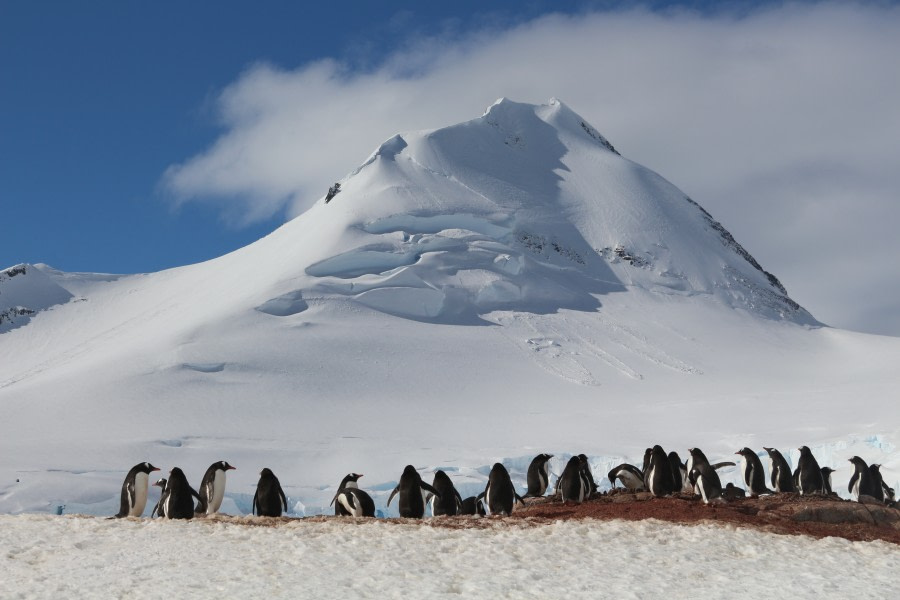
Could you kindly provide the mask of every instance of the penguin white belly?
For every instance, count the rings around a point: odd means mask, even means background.
[[[348,500],[349,493],[345,493],[338,496],[338,500],[343,507],[351,516],[356,517],[361,517],[362,515],[361,506],[352,506]]]
[[[707,497],[706,484],[702,475],[701,475],[696,478],[697,485],[699,488],[702,499],[705,505],[709,503],[709,501]]]
[[[209,515],[215,514],[221,506],[224,496],[226,477],[224,470],[217,470],[214,477],[211,496],[208,503],[206,514]]]
[[[619,477],[626,488],[632,490],[643,488],[644,484],[636,475],[628,471],[622,470],[621,469]]]
[[[133,504],[127,516],[134,516],[138,517],[142,516],[145,509],[148,495],[149,479],[149,474],[140,472],[136,474],[134,484],[134,493]]]

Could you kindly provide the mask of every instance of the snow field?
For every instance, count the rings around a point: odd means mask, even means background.
[[[818,598],[887,598],[896,593],[895,575],[900,565],[900,548],[884,542],[851,542],[833,537],[820,540],[711,525],[684,526],[658,521],[559,521],[548,525],[494,520],[485,528],[461,529],[367,520],[294,521],[269,527],[200,520],[184,522],[137,519],[114,520],[36,515],[0,516],[3,551],[0,555],[0,594],[5,598],[62,597],[103,598],[222,597],[411,598],[477,597],[504,598],[593,598],[714,597]]]

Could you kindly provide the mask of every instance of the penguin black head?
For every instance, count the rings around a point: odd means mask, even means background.
[[[806,446],[802,446],[798,448],[798,450],[801,454],[801,456],[811,456],[812,454],[810,449]],[[857,458],[859,457],[855,457],[853,458]]]
[[[403,475],[408,476],[418,476],[418,473],[416,469],[413,465],[408,465],[404,468]]]
[[[439,469],[440,470],[435,471],[434,476],[434,482],[436,483],[440,481],[445,481],[452,482],[449,477],[444,471]]]
[[[734,453],[736,454],[744,456],[748,456],[752,454],[755,454],[752,450],[747,447],[745,447],[740,450]]]
[[[551,459],[554,455],[544,453],[537,456],[539,457],[536,458],[539,458],[541,462],[545,462]]]
[[[165,488],[167,483],[167,479],[163,478],[159,478],[153,485],[159,487],[163,490]]]
[[[268,468],[263,468],[260,473],[261,478],[262,477],[266,477],[267,478],[274,477],[274,473]]]
[[[218,469],[225,471],[230,470],[235,470],[236,468],[228,463],[227,461],[219,461],[213,465]]]
[[[880,473],[880,469],[881,465],[879,464],[872,464],[868,466],[871,472],[873,472]]]

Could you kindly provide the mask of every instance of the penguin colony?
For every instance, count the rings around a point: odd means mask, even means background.
[[[619,482],[627,490],[649,492],[656,498],[685,493],[698,497],[706,504],[779,493],[832,495],[832,468],[820,466],[808,447],[802,445],[796,469],[792,471],[783,455],[775,448],[763,448],[770,458],[768,479],[759,455],[746,446],[734,453],[740,457],[744,489],[730,483],[723,488],[717,470],[737,464],[728,460],[711,464],[700,448],[690,448],[685,462],[675,451],[667,453],[660,445],[646,449],[641,467],[625,463],[610,470],[607,476],[614,489]],[[463,499],[448,475],[437,469],[431,484],[426,483],[413,465],[407,465],[388,499],[387,506],[397,497],[400,517],[423,518],[429,502],[432,516],[481,515],[511,515],[517,503],[524,504],[524,498],[545,497],[550,484],[549,454],[539,454],[530,463],[527,473],[527,489],[523,497],[516,491],[508,471],[501,463],[494,463],[485,490],[476,496]],[[160,498],[150,515],[180,520],[218,513],[224,497],[227,471],[236,469],[225,460],[211,464],[202,478],[199,492],[191,487],[183,471],[177,466],[170,471],[168,479],[160,478],[153,485],[161,488]],[[585,454],[570,457],[555,483],[554,497],[565,503],[580,503],[597,493],[598,488]],[[878,464],[869,465],[859,456],[848,459],[854,468],[847,490],[856,501],[876,501],[896,508],[895,491],[884,482]],[[150,472],[160,470],[147,461],[136,465],[129,471],[122,485],[120,507],[117,518],[142,516],[147,502]],[[336,516],[376,517],[375,504],[371,496],[360,488],[358,482],[363,474],[349,473],[342,479],[332,500]],[[278,479],[269,468],[261,470],[252,506],[253,515],[279,518],[288,509],[287,499]]]

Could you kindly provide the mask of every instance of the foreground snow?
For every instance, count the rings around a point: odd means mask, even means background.
[[[900,567],[900,547],[882,542],[861,543],[832,538],[820,540],[708,525],[683,526],[652,520],[640,522],[567,521],[544,525],[494,521],[484,529],[455,529],[373,521],[295,521],[271,528],[210,521],[111,520],[37,515],[0,516],[4,552],[0,556],[0,587],[6,597],[286,597],[353,598],[466,597],[612,597],[621,598],[666,597],[887,598],[896,592],[895,574]]]

